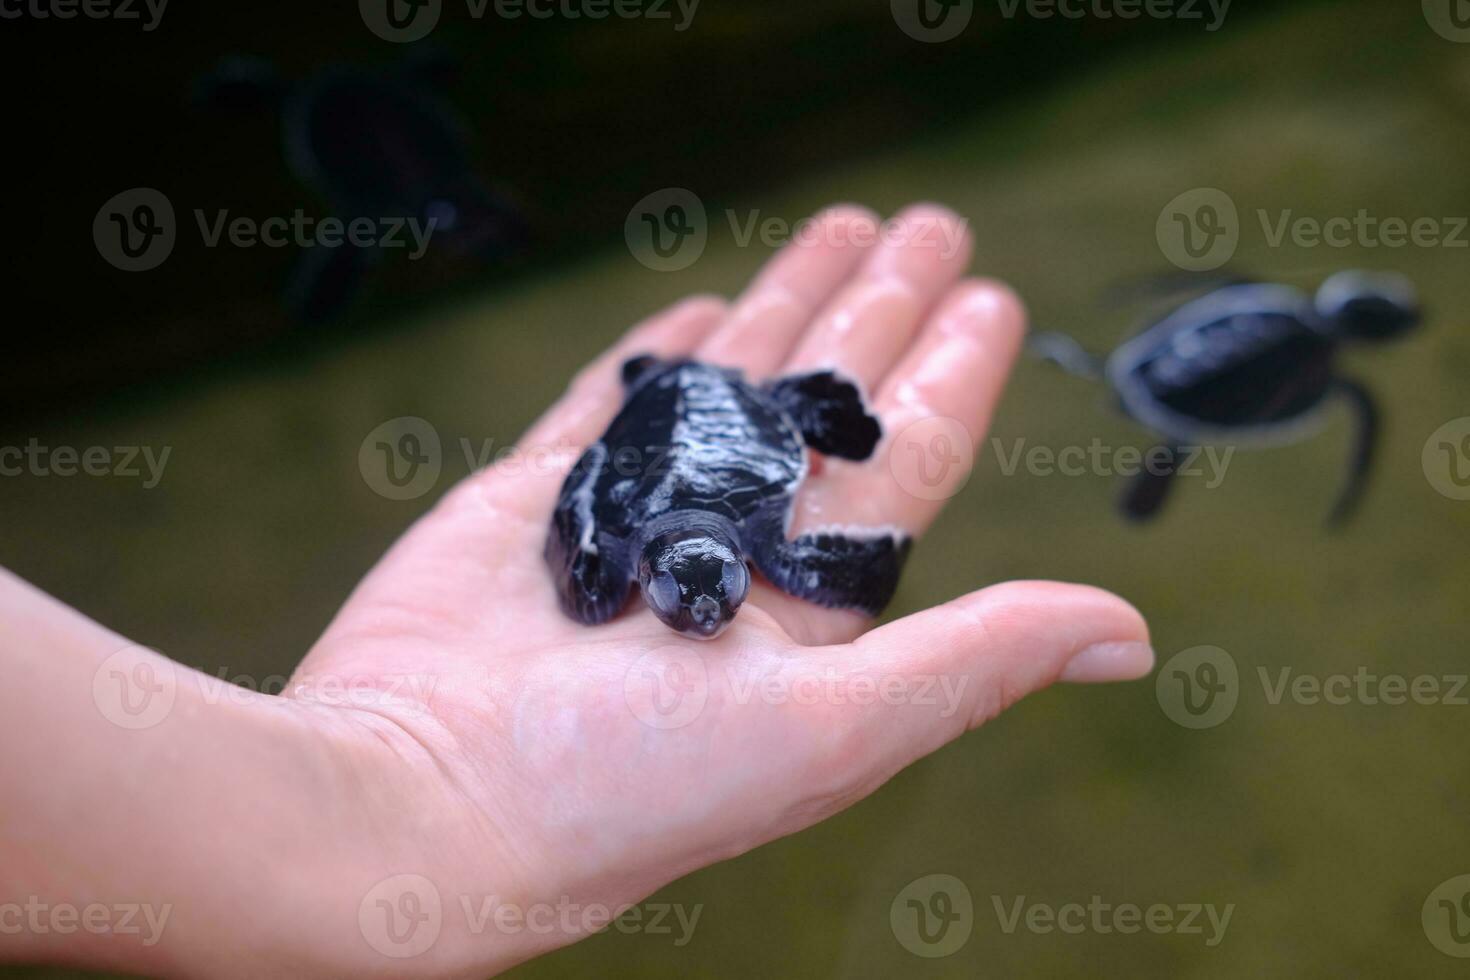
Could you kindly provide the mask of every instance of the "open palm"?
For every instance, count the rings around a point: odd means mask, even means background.
[[[414,854],[380,870],[422,874],[444,895],[497,893],[508,901],[626,905],[684,873],[810,825],[862,798],[909,763],[988,719],[1024,695],[1057,680],[1120,680],[1145,674],[1152,663],[1144,622],[1128,604],[1094,588],[1047,583],[1013,583],[981,590],[874,630],[863,616],[797,601],[758,579],[730,630],[704,644],[673,634],[638,600],[607,626],[584,627],[563,615],[541,551],[561,481],[577,453],[600,435],[621,402],[619,365],[632,355],[686,356],[741,368],[753,379],[831,365],[864,384],[886,433],[873,459],[860,463],[821,459],[799,494],[793,531],[821,524],[897,525],[918,536],[962,480],[1021,343],[1025,313],[1004,286],[962,277],[971,253],[963,221],[939,207],[918,205],[883,225],[862,208],[834,207],[773,260],[734,305],[712,298],[690,299],[646,321],[579,375],[566,395],[525,435],[519,458],[468,478],[405,536],[363,582],[296,673],[300,690],[315,676],[369,677],[384,695],[350,713],[364,739],[386,742],[424,788]],[[504,964],[576,939],[578,931],[486,937],[447,923],[434,955],[450,972]],[[925,468],[931,461],[948,467],[937,482]],[[944,459],[922,458],[933,445]]]

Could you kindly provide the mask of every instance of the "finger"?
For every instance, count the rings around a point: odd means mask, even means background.
[[[886,434],[873,459],[859,465],[832,465],[824,479],[800,505],[798,526],[831,521],[835,510],[842,520],[866,524],[894,524],[913,534],[921,533],[968,480],[976,449],[990,421],[1022,343],[1026,317],[1020,301],[1007,287],[992,281],[968,280],[953,288],[928,319],[915,343],[885,378],[874,403]]]
[[[791,671],[820,672],[833,695],[816,720],[831,730],[831,783],[813,788],[839,808],[867,794],[907,765],[992,718],[1022,698],[1059,681],[1090,683],[1130,680],[1145,676],[1155,663],[1145,621],[1132,606],[1110,593],[1091,587],[1049,582],[1014,582],[985,589],[873,630],[851,644],[829,648],[792,665]]]
[[[866,258],[857,276],[840,290],[815,319],[784,368],[782,373],[798,373],[833,366],[871,392],[909,345],[926,315],[967,268],[973,247],[966,221],[946,208],[933,205],[917,205],[902,212],[884,226],[882,243]]]
[[[849,278],[878,239],[878,219],[869,209],[843,204],[820,213],[773,258],[736,303],[726,320],[698,351],[701,360],[742,368],[754,380],[768,375],[781,365],[816,313]]]
[[[583,369],[572,381],[565,395],[542,416],[521,439],[521,446],[543,446],[563,444],[578,450],[596,439],[622,403],[621,367],[627,359],[640,354],[650,354],[665,358],[685,356],[693,352],[725,316],[729,306],[721,297],[697,296],[685,300],[654,315],[631,329],[612,347]]]

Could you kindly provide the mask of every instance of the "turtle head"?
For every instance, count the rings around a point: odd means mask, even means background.
[[[1339,339],[1376,341],[1391,339],[1409,331],[1420,323],[1421,313],[1415,289],[1408,278],[1396,273],[1345,271],[1330,276],[1317,291],[1315,307],[1331,333]]]
[[[728,626],[748,594],[751,575],[733,540],[723,532],[699,529],[667,532],[655,536],[643,550],[638,571],[639,584],[645,600],[658,618],[672,629],[698,639],[713,639]]]

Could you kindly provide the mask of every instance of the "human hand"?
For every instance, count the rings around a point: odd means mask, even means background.
[[[905,469],[936,431],[973,447],[982,435],[1021,341],[1024,312],[1003,286],[960,279],[971,249],[962,221],[937,207],[910,208],[879,232],[874,216],[851,207],[832,210],[772,261],[735,305],[695,298],[650,319],[589,367],[523,439],[524,455],[471,476],[417,523],[360,585],[277,698],[242,690],[141,649],[4,573],[0,580],[0,855],[0,959],[43,960],[163,975],[484,976],[607,925],[610,918],[676,877],[815,823],[862,798],[903,767],[1057,679],[1085,682],[1137,678],[1153,664],[1144,622],[1128,604],[1093,588],[1042,583],[996,585],[871,630],[862,616],[800,602],[757,580],[730,630],[703,644],[670,631],[640,602],[606,625],[584,628],[561,613],[542,549],[562,477],[581,448],[598,437],[620,403],[619,364],[631,354],[686,355],[743,368],[755,378],[830,364],[864,383],[885,426],[885,442],[863,463],[822,460],[799,491],[794,532],[819,524],[897,525],[917,536],[964,478],[964,453],[936,488]],[[154,934],[77,928],[78,910],[102,914],[125,905],[149,911]],[[523,465],[550,448],[562,465]],[[140,724],[130,703],[159,708]]]
[[[632,355],[687,356],[744,369],[754,379],[832,364],[863,383],[884,426],[885,440],[868,462],[823,461],[799,493],[793,533],[818,524],[897,525],[917,536],[934,520],[945,501],[905,491],[903,453],[889,454],[895,436],[927,418],[978,446],[1021,343],[1025,314],[1011,292],[993,282],[961,279],[971,253],[965,223],[944,209],[920,205],[882,226],[865,210],[841,206],[819,216],[810,235],[778,254],[736,303],[694,298],[650,318],[580,374],[566,395],[523,437],[523,451],[552,449],[565,466],[499,465],[471,476],[407,533],[364,581],[296,672],[297,697],[318,677],[373,678],[379,691],[405,691],[344,710],[313,704],[346,740],[363,739],[367,781],[375,765],[408,767],[416,812],[385,821],[413,843],[395,842],[396,863],[368,864],[357,877],[360,890],[396,873],[423,876],[443,902],[442,929],[420,957],[377,964],[399,970],[416,963],[429,973],[475,975],[573,941],[597,920],[543,932],[476,929],[461,911],[459,897],[492,895],[523,910],[536,904],[625,907],[679,876],[820,821],[864,797],[905,766],[1055,680],[1102,681],[1138,678],[1153,665],[1144,622],[1129,605],[1094,588],[1032,581],[993,586],[871,630],[863,616],[802,603],[758,579],[731,629],[704,645],[670,632],[638,601],[610,624],[585,628],[562,614],[542,552],[552,506],[575,454],[599,436],[620,403],[619,365]]]

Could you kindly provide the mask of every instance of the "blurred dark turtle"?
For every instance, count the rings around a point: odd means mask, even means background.
[[[749,592],[748,557],[778,587],[795,596],[832,608],[855,608],[875,615],[892,599],[909,546],[909,537],[893,529],[827,528],[787,539],[795,493],[807,473],[806,447],[852,461],[869,458],[882,435],[878,421],[868,413],[857,387],[828,370],[785,378],[758,387],[745,382],[739,372],[685,360],[670,362],[643,356],[624,364],[625,403],[603,436],[582,455],[563,484],[545,551],[564,610],[578,621],[590,625],[608,621],[625,606],[634,580],[656,616],[672,629],[702,640],[716,636],[730,623]]]
[[[452,74],[452,65],[442,53],[428,51],[385,71],[331,66],[297,84],[289,85],[269,62],[248,57],[228,57],[195,86],[194,102],[220,112],[274,111],[279,114],[286,159],[296,178],[326,199],[330,212],[345,223],[364,217],[383,230],[394,220],[413,220],[429,231],[430,246],[487,260],[501,259],[523,248],[528,237],[525,218],[507,198],[486,186],[471,168],[466,128],[441,98],[439,90]],[[334,248],[316,244],[304,251],[287,293],[293,308],[304,320],[325,321],[342,312],[357,292],[368,264],[378,259],[381,247],[345,243]],[[410,252],[417,246],[406,226],[396,234]]]
[[[1125,516],[1144,521],[1158,513],[1181,461],[1181,447],[1223,443],[1248,446],[1279,445],[1303,440],[1314,432],[1326,406],[1336,399],[1345,400],[1355,414],[1356,437],[1347,477],[1332,511],[1332,524],[1348,519],[1360,500],[1373,459],[1379,416],[1373,396],[1364,386],[1339,374],[1335,356],[1343,342],[1389,340],[1417,327],[1422,317],[1413,284],[1398,274],[1346,271],[1327,278],[1314,297],[1287,285],[1232,280],[1177,308],[1114,351],[1105,361],[1084,351],[1073,339],[1061,334],[1038,334],[1029,345],[1033,352],[1075,374],[1107,381],[1118,395],[1124,412],[1164,440],[1150,455],[1156,463],[1136,476],[1119,503]]]

